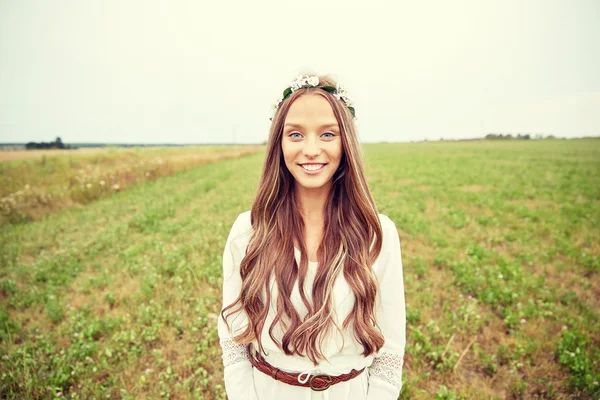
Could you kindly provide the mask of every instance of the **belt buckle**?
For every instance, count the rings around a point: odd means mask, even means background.
[[[309,385],[312,390],[315,391],[323,391],[327,389],[331,386],[332,382],[332,378],[330,375],[326,374],[320,374],[318,375],[312,375],[309,381]],[[316,387],[314,387],[313,382],[313,380],[318,377],[322,377],[326,380],[326,384],[325,386],[320,388]]]

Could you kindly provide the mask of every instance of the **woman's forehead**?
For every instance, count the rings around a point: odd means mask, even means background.
[[[288,119],[302,118],[306,116],[315,116],[330,117],[335,120],[335,117],[330,103],[322,95],[308,94],[299,97],[292,103],[287,113],[286,120]]]

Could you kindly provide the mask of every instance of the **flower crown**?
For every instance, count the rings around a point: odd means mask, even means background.
[[[353,100],[347,94],[346,90],[344,89],[337,83],[335,87],[329,85],[323,86],[319,86],[319,76],[307,76],[298,75],[289,87],[284,90],[282,95],[274,105],[273,103],[273,113],[275,113],[281,103],[291,94],[301,88],[308,87],[316,87],[332,93],[337,99],[343,101],[348,108],[354,119],[356,118],[355,114],[355,110],[353,106]],[[271,116],[270,120],[272,120]]]

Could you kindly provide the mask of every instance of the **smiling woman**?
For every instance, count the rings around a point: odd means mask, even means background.
[[[257,194],[251,209],[240,214],[232,226],[223,255],[223,308],[217,325],[223,352],[225,386],[229,399],[357,399],[396,400],[401,389],[406,330],[405,303],[400,241],[394,222],[378,212],[365,179],[361,150],[357,137],[351,100],[339,85],[328,76],[300,76],[284,92],[277,104],[271,128],[265,161]]]

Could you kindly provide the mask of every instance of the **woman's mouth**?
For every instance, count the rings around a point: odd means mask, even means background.
[[[319,173],[323,168],[323,167],[327,165],[326,163],[306,163],[304,164],[299,164],[302,169],[308,174],[312,174],[311,175]]]

